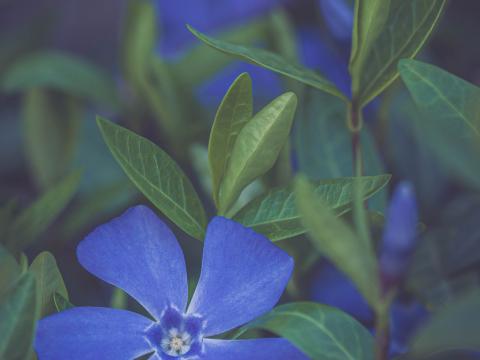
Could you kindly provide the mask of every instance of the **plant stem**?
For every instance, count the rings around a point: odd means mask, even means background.
[[[349,129],[351,133],[353,174],[357,176],[363,176],[363,159],[362,152],[361,139],[360,135],[363,124],[363,120],[362,111],[355,99],[348,105],[347,124]]]
[[[364,167],[361,140],[361,132],[363,125],[363,119],[362,110],[354,98],[348,107],[347,122],[348,127],[351,133],[352,155],[353,172],[354,176],[359,177],[363,175],[364,171]],[[381,297],[384,302],[376,311],[375,326],[376,331],[375,344],[375,360],[388,360],[389,344],[390,340],[389,327],[389,304],[384,293]],[[368,222],[366,222],[365,214],[361,215],[363,209],[361,204],[356,211],[359,217],[356,221],[359,232],[366,241],[370,241],[370,235],[368,229]]]
[[[389,344],[389,340],[390,335],[389,328],[389,322],[388,307],[376,313],[376,321],[375,326],[376,330],[375,343],[375,360],[388,360]]]

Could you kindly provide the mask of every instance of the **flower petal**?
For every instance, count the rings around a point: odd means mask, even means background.
[[[307,356],[287,341],[287,340],[280,338],[267,338],[263,339],[239,340],[226,340],[204,339],[205,351],[204,360],[215,360],[219,359],[226,360],[242,360],[246,359],[253,360],[268,360],[272,359],[279,360],[308,360]]]
[[[185,260],[181,249],[173,233],[150,209],[144,206],[137,206],[127,210],[124,214],[97,228],[80,243],[77,249],[77,256],[81,264],[90,272],[103,280],[124,290],[141,304],[158,320],[162,312],[168,305],[174,305],[182,311],[186,308],[188,290]]]
[[[85,307],[76,307],[43,319],[38,322],[35,343],[35,347],[39,360],[59,359],[80,360],[99,359],[110,360],[129,360],[148,353],[152,351],[152,347],[145,337],[143,332],[154,323],[145,317],[128,311],[105,308]]]
[[[215,217],[210,223],[208,227],[204,246],[202,268],[199,281],[187,313],[196,313],[201,315],[207,322],[204,334],[209,335],[216,335],[241,325],[272,309],[280,297],[286,286],[293,269],[293,259],[263,236],[233,221],[220,217]]]

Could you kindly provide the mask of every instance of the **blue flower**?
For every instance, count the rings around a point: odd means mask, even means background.
[[[73,308],[41,320],[38,325],[35,347],[40,360],[47,359],[110,359],[114,360],[131,359],[152,353],[149,359],[181,359],[186,360],[203,359],[254,360],[281,359],[305,359],[304,355],[284,339],[274,338],[239,340],[220,340],[212,337],[244,324],[270,310],[279,299],[290,277],[293,267],[293,261],[290,256],[278,248],[263,236],[233,221],[215,216],[208,226],[204,245],[203,262],[200,278],[192,299],[187,307],[188,294],[186,266],[182,251],[173,233],[152,211],[143,206],[136,206],[119,217],[97,228],[78,245],[77,254],[80,263],[90,272],[105,281],[124,290],[135,299],[149,312],[150,318],[128,311],[97,307],[83,307]]]
[[[402,182],[396,187],[388,208],[386,224],[384,229],[382,246],[380,256],[380,269],[383,286],[385,290],[398,284],[404,276],[412,253],[416,244],[417,235],[418,213],[415,194],[413,187],[409,182]]]

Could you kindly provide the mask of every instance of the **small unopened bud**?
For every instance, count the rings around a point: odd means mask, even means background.
[[[415,195],[413,187],[409,182],[402,182],[396,188],[391,199],[387,214],[386,224],[383,235],[383,241],[380,254],[380,272],[383,288],[387,290],[397,285],[402,281],[407,269],[408,264],[416,244],[417,233],[418,213]]]

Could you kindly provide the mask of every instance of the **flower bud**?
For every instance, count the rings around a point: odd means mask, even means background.
[[[416,244],[418,216],[417,206],[413,186],[407,182],[402,182],[396,188],[393,195],[388,209],[386,223],[383,235],[383,241],[380,256],[380,270],[383,289],[387,290],[396,285],[403,279],[412,253]]]

